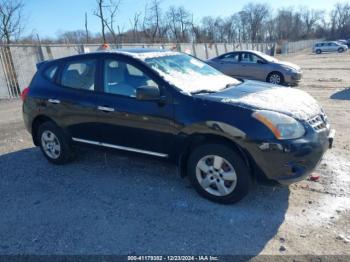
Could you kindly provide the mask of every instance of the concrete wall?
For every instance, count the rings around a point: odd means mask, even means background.
[[[44,60],[49,60],[86,52],[95,52],[101,45],[18,45],[0,46],[0,98],[10,98],[19,96],[19,92],[29,85],[32,78],[36,70],[36,64]],[[225,44],[221,43],[199,44],[186,43],[176,44],[169,43],[161,44],[141,44],[126,44],[115,46],[111,46],[111,48],[125,48],[146,47],[176,50],[189,53],[201,59],[205,60],[233,50],[244,50],[249,49],[258,50],[270,54],[274,49],[275,43],[251,43]],[[287,51],[292,48],[285,48]]]

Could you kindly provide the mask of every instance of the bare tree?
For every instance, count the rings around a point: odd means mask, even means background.
[[[78,30],[74,31],[67,31],[59,33],[58,32],[57,38],[60,43],[61,43],[70,44],[68,43],[75,44],[83,44],[86,40],[86,31],[84,30]]]
[[[87,13],[85,13],[85,29],[86,39],[86,43],[89,43],[89,35],[88,26],[88,22]]]
[[[177,7],[171,6],[167,12],[166,15],[168,26],[172,34],[172,38],[174,38],[176,42],[184,42],[188,41],[189,35],[189,31],[191,30],[192,20],[192,14],[189,12],[183,7]]]
[[[331,33],[333,37],[344,37],[350,34],[350,4],[345,2],[343,3],[337,3],[334,8],[331,12],[330,14],[331,20]]]
[[[142,13],[138,12],[134,14],[133,19],[130,19],[130,22],[132,30],[133,41],[137,43],[137,42],[141,41],[139,39],[139,26],[141,14]]]
[[[167,29],[167,27],[163,25],[163,16],[161,8],[161,1],[159,0],[152,0],[151,4],[148,8],[147,4],[145,8],[145,13],[143,23],[143,30],[147,38],[148,37],[152,43],[163,39],[166,33]]]
[[[248,23],[250,36],[250,39],[253,43],[262,39],[262,31],[264,23],[266,22],[269,16],[269,7],[265,4],[258,4],[248,3],[243,9],[244,12]]]
[[[0,40],[5,41],[8,45],[12,40],[14,38],[18,38],[20,35],[23,28],[22,19],[23,21],[23,14],[22,14],[24,6],[22,0],[0,0]]]
[[[310,9],[306,7],[303,7],[301,11],[301,15],[304,23],[306,32],[306,36],[310,36],[315,29],[316,24],[321,20],[324,15],[324,11],[318,10]]]
[[[95,10],[93,14],[99,18],[100,20],[101,26],[101,30],[103,42],[104,43],[108,42],[106,41],[105,26],[105,18],[104,14],[105,0],[96,0],[98,6],[97,10]]]
[[[97,4],[98,6],[97,10],[94,11],[94,15],[98,17],[100,19],[101,25],[101,29],[103,41],[105,44],[107,41],[106,33],[106,29],[108,30],[113,39],[113,42],[116,43],[118,42],[118,36],[120,33],[120,29],[119,27],[115,28],[115,24],[117,15],[118,13],[121,0],[116,1],[114,0],[97,0]]]

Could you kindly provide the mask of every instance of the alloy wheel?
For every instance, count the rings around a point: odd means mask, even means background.
[[[47,156],[53,159],[57,159],[60,157],[61,151],[61,146],[59,141],[56,135],[52,132],[48,130],[47,130],[43,132],[41,138],[41,142],[43,150]]]
[[[276,74],[272,74],[269,79],[269,82],[273,84],[279,84],[281,83],[281,79],[280,75]]]
[[[213,195],[218,196],[224,196],[228,195],[233,192],[236,186],[237,182],[237,176],[235,170],[231,164],[224,158],[217,155],[207,155],[200,159],[197,164],[196,169],[196,177],[201,187],[207,192]]]

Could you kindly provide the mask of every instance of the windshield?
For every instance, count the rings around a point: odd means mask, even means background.
[[[158,56],[146,58],[144,61],[155,70],[169,82],[184,91],[189,93],[202,92],[216,92],[223,89],[229,85],[235,85],[241,82],[231,77],[225,75],[215,69],[207,64],[191,56],[174,52],[173,55]]]
[[[278,59],[275,58],[264,53],[257,51],[256,53],[264,59],[268,61],[269,62],[278,62]]]

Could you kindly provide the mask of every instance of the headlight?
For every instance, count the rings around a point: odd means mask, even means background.
[[[283,114],[271,111],[263,110],[253,112],[252,116],[258,120],[271,130],[277,139],[283,140],[286,139],[294,139],[302,137],[305,133],[305,129],[302,124],[293,118]]]
[[[299,72],[294,68],[286,66],[283,66],[284,69],[289,72],[295,73]]]

